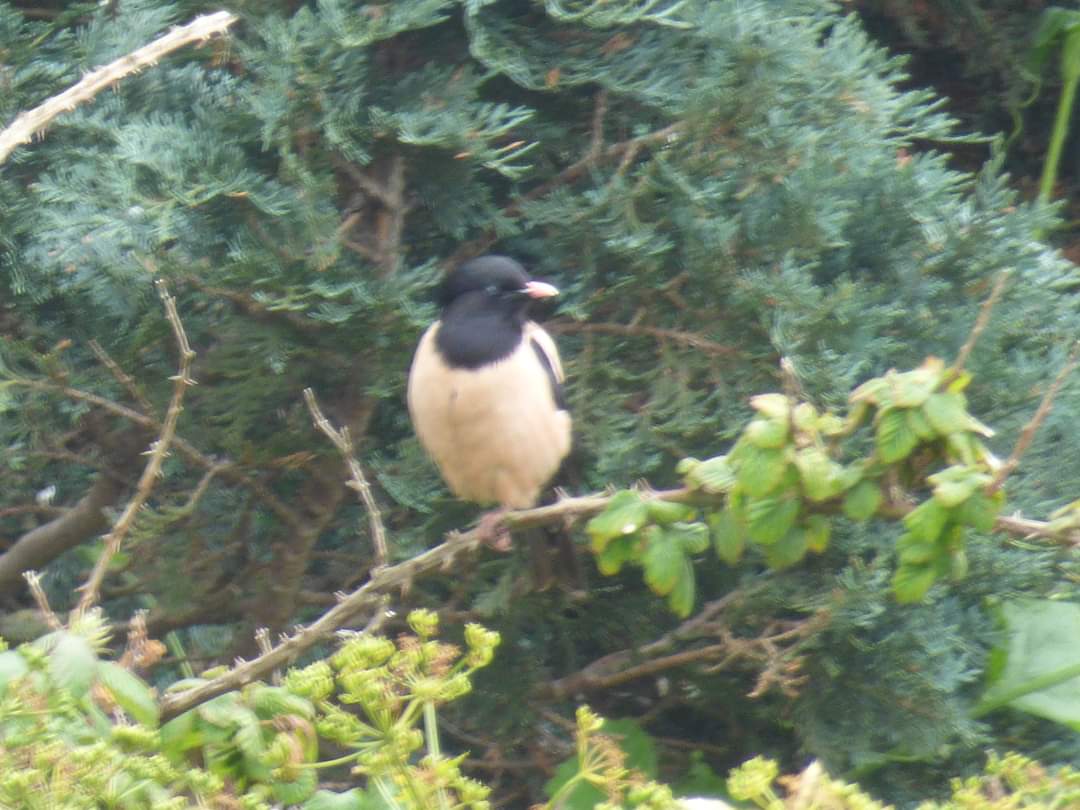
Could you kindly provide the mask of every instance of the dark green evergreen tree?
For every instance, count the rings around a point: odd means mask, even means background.
[[[240,21],[230,37],[179,52],[67,113],[0,167],[0,470],[0,584],[9,618],[30,605],[18,574],[39,567],[54,607],[68,608],[99,552],[105,514],[124,505],[171,396],[176,351],[153,281],[170,285],[196,356],[178,437],[151,499],[104,585],[105,606],[119,621],[146,607],[153,636],[174,631],[198,666],[252,651],[252,629],[309,621],[365,577],[373,561],[372,539],[340,458],[312,425],[300,391],[313,387],[332,421],[350,428],[389,533],[392,560],[408,559],[477,514],[449,497],[411,432],[403,402],[404,378],[418,333],[435,315],[431,292],[445,266],[488,250],[512,254],[565,291],[551,325],[565,356],[578,441],[576,491],[646,480],[667,487],[681,458],[722,454],[747,422],[749,396],[792,386],[821,407],[842,407],[852,387],[888,369],[956,355],[999,273],[1008,286],[969,362],[971,410],[999,431],[991,446],[1005,457],[1079,333],[1076,268],[1037,239],[1055,224],[1052,213],[1017,199],[987,141],[958,132],[931,93],[906,88],[903,67],[827,0],[399,0],[384,2],[233,2]],[[837,531],[826,554],[777,573],[753,556],[728,569],[711,558],[698,565],[697,607],[733,594],[722,629],[749,640],[815,616],[791,681],[762,679],[763,659],[744,656],[717,672],[695,665],[670,670],[586,696],[607,715],[644,716],[650,733],[708,747],[718,769],[761,751],[796,765],[814,755],[838,773],[860,773],[887,799],[907,802],[979,762],[983,748],[1019,746],[1054,761],[1077,756],[1076,741],[1033,721],[971,719],[997,631],[989,604],[1016,594],[1075,598],[1074,561],[1065,553],[984,536],[972,545],[967,579],[937,585],[920,605],[897,605],[890,588],[898,527],[876,522]],[[604,655],[653,641],[679,623],[635,575],[602,578],[589,562],[585,588],[534,592],[524,549],[508,556],[479,555],[448,576],[418,582],[397,601],[483,619],[504,634],[499,656],[460,717],[454,746],[540,756],[543,709],[568,709],[578,695],[551,687]],[[18,3],[0,3],[0,123],[213,4],[123,0],[39,14]],[[1043,516],[1080,494],[1077,389],[1068,383],[1009,486],[1010,507]],[[986,166],[975,176],[950,167],[948,150],[958,141],[985,150]],[[35,505],[35,493],[55,485],[55,503]],[[80,501],[91,520],[63,522]],[[11,621],[3,636],[34,633]]]

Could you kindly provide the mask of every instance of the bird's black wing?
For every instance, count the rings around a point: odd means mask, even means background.
[[[569,410],[563,384],[559,379],[551,359],[535,337],[530,339],[531,346],[545,371],[549,381],[556,406],[561,410]]]

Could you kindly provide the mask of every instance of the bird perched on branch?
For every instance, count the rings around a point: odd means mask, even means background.
[[[531,279],[519,262],[505,256],[489,255],[466,261],[447,275],[440,292],[441,317],[421,337],[408,377],[408,406],[416,433],[452,492],[462,499],[502,507],[487,520],[488,531],[498,524],[504,510],[532,507],[571,447],[571,421],[563,391],[563,370],[552,337],[527,316],[529,303],[559,294],[555,286]]]

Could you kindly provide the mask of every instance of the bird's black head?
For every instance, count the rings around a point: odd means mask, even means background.
[[[528,305],[533,300],[558,295],[558,290],[550,284],[532,280],[521,265],[511,258],[497,255],[487,255],[466,261],[448,274],[439,292],[438,301],[443,308],[442,323],[437,339],[438,348],[451,365],[462,367],[478,367],[501,359],[509,354],[520,342]]]
[[[438,295],[438,302],[445,310],[456,303],[467,300],[477,307],[509,313],[522,313],[531,300],[556,295],[558,291],[550,285],[532,280],[521,264],[509,257],[497,255],[485,255],[464,262],[446,276]]]

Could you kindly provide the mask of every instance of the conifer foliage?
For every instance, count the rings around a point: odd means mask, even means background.
[[[38,636],[20,573],[36,567],[54,608],[68,609],[102,549],[100,536],[128,500],[172,396],[177,350],[153,284],[169,284],[195,356],[183,412],[161,476],[103,582],[102,603],[117,622],[145,608],[151,636],[169,636],[178,659],[153,674],[164,687],[188,662],[198,668],[254,652],[253,629],[285,630],[316,617],[367,577],[375,561],[372,531],[340,457],[312,425],[301,391],[313,388],[332,422],[348,427],[389,539],[391,563],[411,558],[477,514],[448,496],[409,430],[403,380],[418,334],[435,315],[431,293],[447,265],[487,251],[513,255],[564,291],[559,310],[546,318],[565,355],[577,448],[568,485],[577,495],[647,479],[654,487],[678,485],[680,460],[724,455],[751,418],[750,397],[781,390],[824,411],[843,409],[852,389],[887,372],[957,355],[999,277],[1004,289],[968,360],[967,409],[996,430],[986,449],[1005,458],[1080,333],[1077,269],[1038,239],[1054,225],[1053,212],[1018,200],[989,145],[978,176],[950,168],[949,145],[980,140],[955,129],[940,99],[905,84],[904,68],[829,0],[396,0],[385,2],[237,0],[232,33],[180,51],[68,112],[0,166],[0,577],[2,635],[15,642]],[[457,558],[454,572],[419,580],[392,601],[441,611],[446,628],[478,617],[502,634],[502,646],[444,735],[444,747],[545,763],[570,754],[549,738],[551,711],[569,717],[582,693],[607,716],[637,717],[656,738],[678,739],[668,776],[686,771],[685,747],[702,746],[720,772],[759,752],[799,771],[807,753],[895,802],[925,796],[948,775],[980,767],[981,750],[1009,744],[1055,761],[1077,755],[1077,746],[1049,722],[974,713],[1001,633],[994,605],[1017,596],[1075,599],[1075,560],[1048,545],[1008,543],[974,520],[963,580],[938,582],[914,605],[894,599],[899,524],[841,521],[820,555],[776,572],[753,550],[729,566],[698,559],[696,541],[677,562],[696,570],[697,592],[681,595],[683,624],[634,572],[605,577],[585,552],[563,586],[544,590],[529,550]],[[219,6],[193,0],[120,0],[108,4],[0,4],[0,125],[174,26]],[[1067,380],[1008,486],[1008,508],[1044,517],[1080,494],[1079,400]],[[633,670],[642,647],[652,653],[716,649],[648,670]],[[538,797],[545,774],[513,775],[520,796]]]

